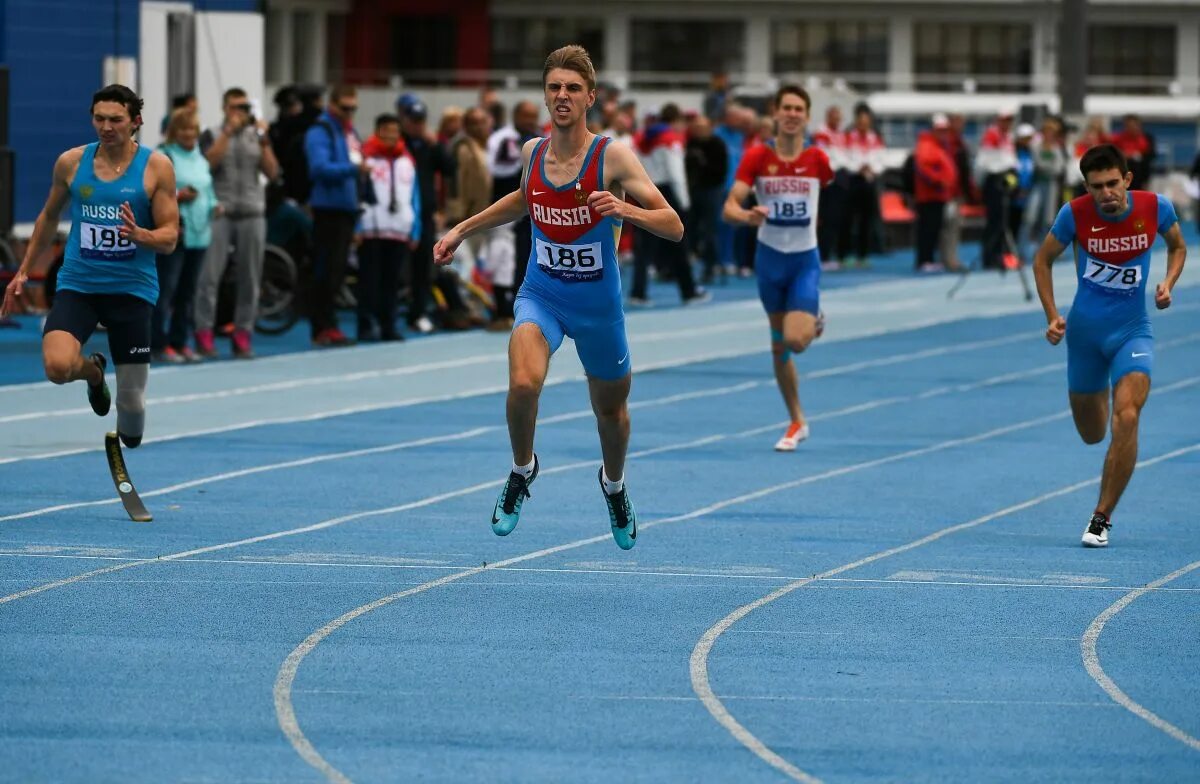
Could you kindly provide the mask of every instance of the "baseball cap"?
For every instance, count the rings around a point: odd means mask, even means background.
[[[1028,123],[1021,123],[1015,130],[1015,137],[1020,138],[1032,138],[1036,133],[1035,127]]]
[[[935,129],[950,128],[950,123],[946,114],[938,112],[932,116],[932,127]]]
[[[422,120],[426,118],[428,113],[426,105],[415,95],[411,93],[404,93],[397,98],[396,105],[400,114],[414,120]]]

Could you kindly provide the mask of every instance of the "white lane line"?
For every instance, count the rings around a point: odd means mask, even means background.
[[[907,544],[885,550],[855,561],[788,584],[759,599],[735,609],[707,631],[694,647],[689,666],[693,690],[716,721],[760,759],[796,781],[815,782],[819,780],[795,766],[772,750],[734,718],[712,689],[708,672],[708,658],[718,638],[752,612],[802,587],[923,546],[955,533],[973,528],[1099,483],[1098,477],[1072,484],[972,520],[942,529]],[[1200,451],[1199,443],[1137,463],[1137,468],[1144,468],[1185,455]],[[1171,387],[1181,388],[1180,383],[1158,390],[1160,394]]]
[[[609,540],[609,533],[571,542],[458,572],[381,598],[347,612],[312,633],[291,652],[279,670],[274,689],[276,710],[281,729],[301,758],[332,781],[348,781],[343,774],[325,760],[306,737],[298,724],[291,699],[291,689],[300,665],[308,654],[337,630],[359,617],[399,600],[483,573]],[[726,508],[806,485],[872,468],[990,439],[1031,428],[1070,416],[1069,410],[1028,420],[970,436],[946,440],[932,445],[846,466],[771,486],[714,503],[687,513],[640,524],[641,529],[703,517]],[[801,781],[815,781],[773,753],[747,732],[746,742],[751,745],[757,744],[763,758],[777,760],[781,770],[795,772]],[[1192,384],[1200,382],[1200,376],[1187,381]]]
[[[306,466],[332,461],[362,457],[466,439],[505,429],[505,425],[483,426],[454,433],[359,449],[326,454],[245,468],[199,478],[141,493],[142,498],[156,497],[214,483],[267,472]],[[630,410],[638,410],[692,400],[738,393],[761,386],[766,382],[752,381],[733,385],[677,394],[630,403]],[[0,516],[0,523],[30,518],[65,510],[117,504],[120,498],[111,497],[92,501],[66,503],[29,511]],[[593,416],[591,408],[538,419],[538,426],[546,426]]]
[[[1082,659],[1087,672],[1114,702],[1168,735],[1195,750],[1200,752],[1200,740],[1160,717],[1131,698],[1112,680],[1102,668],[1097,651],[1098,640],[1108,622],[1137,599],[1200,567],[1200,561],[1196,561],[1129,593],[1110,606],[1092,621],[1080,641]]]
[[[777,695],[721,695],[721,700],[752,702],[794,702],[817,703],[954,705],[983,706],[1008,706],[1085,707],[1111,709],[1118,707],[1108,702],[1052,700],[999,700],[938,698],[898,698]],[[630,702],[698,702],[699,698],[692,696],[589,695],[568,695],[567,699]],[[379,692],[360,692],[366,694]]]
[[[158,496],[207,484],[264,472],[302,466],[325,461],[358,457],[465,438],[504,429],[503,425],[483,427],[450,435],[294,460],[254,467],[202,478],[142,493],[143,498]],[[1062,361],[1027,370],[1010,372],[973,382],[932,388],[920,394],[882,398],[810,417],[811,422],[851,415],[887,406],[954,393],[961,393],[1035,376],[1065,367]],[[851,363],[808,374],[807,378],[828,377],[863,369],[946,354],[946,350],[939,349],[935,354],[925,350],[868,361]],[[768,381],[751,381],[731,386],[631,403],[630,410],[687,400],[743,391],[773,383]],[[92,501],[67,503],[0,517],[0,523],[72,509],[117,504],[118,498],[106,498]],[[951,351],[972,350],[1024,340],[1028,335],[1020,335],[961,344]],[[553,416],[538,421],[540,426],[592,415],[589,410]],[[735,437],[749,437],[785,427],[788,423],[783,420],[741,433]],[[1160,349],[1200,340],[1199,334],[1161,343]]]
[[[457,393],[422,397],[401,401],[380,402],[336,409],[329,409],[307,414],[255,419],[217,427],[200,429],[144,439],[143,444],[156,443],[223,433],[264,426],[308,422],[344,416],[473,398],[507,391],[507,384],[478,388]],[[640,365],[635,369],[640,373],[674,368],[694,364],[745,357],[765,353],[757,347],[752,349],[738,349],[713,352]],[[956,344],[938,349],[913,352],[912,359],[972,351],[982,347],[1026,341],[1035,333],[1021,333],[1004,338]],[[0,465],[33,460],[52,459],[103,450],[101,446],[74,448],[27,455],[0,457]],[[918,329],[943,324],[948,320],[937,318],[856,334],[853,339]],[[908,355],[894,355],[885,358],[855,363],[854,370],[895,364]],[[547,379],[545,387],[585,380],[586,376],[582,373]],[[836,376],[837,372],[813,371]]]

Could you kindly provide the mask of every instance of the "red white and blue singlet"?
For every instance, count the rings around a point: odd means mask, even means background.
[[[817,215],[820,189],[832,181],[834,175],[826,151],[810,146],[792,160],[781,159],[773,145],[761,144],[750,149],[739,164],[736,179],[754,188],[757,204],[768,209],[767,221],[758,228],[758,243],[755,262],[760,298],[768,314],[800,310],[817,315],[819,308],[820,257],[817,248]]]
[[[1128,191],[1129,206],[1123,215],[1110,217],[1099,211],[1091,195],[1080,196],[1062,207],[1050,232],[1063,245],[1075,245],[1078,286],[1067,320],[1068,372],[1070,390],[1084,393],[1102,391],[1129,372],[1136,371],[1150,375],[1153,362],[1153,337],[1146,305],[1146,288],[1155,236],[1167,231],[1179,220],[1171,203],[1163,196],[1143,191]]]
[[[573,339],[584,367],[590,377],[613,380],[627,376],[630,366],[628,343],[625,335],[617,247],[621,222],[601,215],[587,204],[588,195],[604,188],[604,154],[610,138],[595,136],[576,179],[557,187],[545,176],[545,158],[549,145],[549,138],[535,144],[524,188],[532,225],[532,244],[527,273],[515,302],[515,324],[530,322],[538,324],[553,353],[566,335]]]

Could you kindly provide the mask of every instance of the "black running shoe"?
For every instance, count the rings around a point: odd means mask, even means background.
[[[1101,513],[1095,512],[1092,517],[1087,528],[1082,536],[1082,546],[1096,548],[1108,546],[1108,535],[1111,524],[1107,517]]]
[[[533,473],[528,478],[516,472],[511,472],[497,500],[491,521],[493,532],[500,536],[506,536],[514,529],[518,522],[524,499],[531,497],[529,487],[537,477],[539,469],[539,462],[535,454]]]
[[[636,543],[637,531],[636,513],[628,495],[627,488],[623,486],[619,492],[611,495],[604,490],[604,481],[603,468],[601,467],[598,476],[602,492],[605,498],[610,516],[610,524],[613,537],[619,547],[624,550],[632,549]]]
[[[88,384],[88,400],[94,412],[101,417],[107,416],[111,407],[111,393],[104,377],[107,364],[107,360],[104,354],[98,352],[90,355],[89,360],[99,367],[101,375],[101,381],[98,385]]]

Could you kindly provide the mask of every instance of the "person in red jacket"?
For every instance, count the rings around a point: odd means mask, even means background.
[[[1122,130],[1113,137],[1112,142],[1126,157],[1132,175],[1131,190],[1145,190],[1149,182],[1154,158],[1156,154],[1154,139],[1144,131],[1140,118],[1135,114],[1126,114],[1122,120]]]
[[[917,220],[915,269],[922,272],[935,272],[944,269],[943,264],[934,261],[947,203],[955,199],[959,191],[959,175],[955,161],[949,150],[951,130],[948,118],[941,113],[933,116],[932,130],[920,133],[914,153],[914,179]]]

